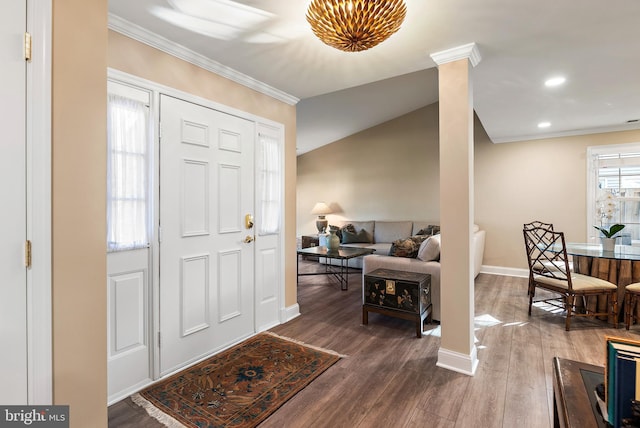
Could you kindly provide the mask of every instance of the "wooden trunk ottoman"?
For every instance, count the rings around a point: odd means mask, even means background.
[[[430,285],[431,276],[427,274],[416,273],[384,269],[377,269],[364,275],[363,288],[363,299],[362,316],[364,325],[368,325],[368,312],[373,312],[389,316],[416,321],[416,334],[418,338],[422,337],[424,319],[431,321],[432,307]]]

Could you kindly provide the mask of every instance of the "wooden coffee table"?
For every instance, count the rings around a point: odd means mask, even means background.
[[[339,281],[342,290],[348,290],[348,279],[349,271],[348,260],[354,258],[374,253],[375,249],[352,247],[339,247],[339,249],[330,251],[325,246],[318,246],[314,247],[304,248],[297,250],[298,259],[297,268],[297,272],[298,280],[300,276],[313,275],[332,275]],[[339,266],[333,266],[328,260],[324,272],[300,273],[299,268],[299,264],[300,256],[312,256],[323,257],[329,259],[335,259],[340,261]]]

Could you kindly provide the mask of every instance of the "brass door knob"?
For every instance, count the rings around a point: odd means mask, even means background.
[[[250,235],[247,235],[244,240],[243,242],[246,243],[250,243],[254,241],[254,237]]]

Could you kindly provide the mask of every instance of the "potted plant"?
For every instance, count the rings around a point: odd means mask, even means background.
[[[602,233],[603,237],[601,237],[602,247],[603,245],[603,251],[615,251],[615,243],[616,237],[615,235],[625,228],[625,225],[619,224],[614,224],[608,228],[593,226]]]

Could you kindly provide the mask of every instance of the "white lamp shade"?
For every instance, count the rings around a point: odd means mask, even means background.
[[[330,214],[332,211],[328,205],[326,203],[322,202],[317,202],[319,203],[316,203],[311,212],[311,214],[322,215]]]

